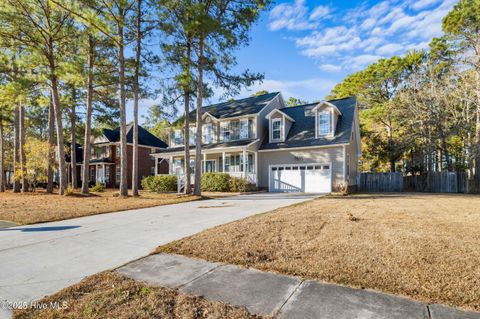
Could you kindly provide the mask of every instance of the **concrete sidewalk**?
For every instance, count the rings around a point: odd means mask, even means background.
[[[229,265],[214,263],[176,255],[160,254],[146,257],[121,267],[116,271],[133,279],[144,281],[149,284],[177,288],[188,293],[201,296],[211,300],[216,300],[239,306],[245,306],[251,313],[261,315],[292,319],[298,318],[343,319],[355,318],[360,319],[379,319],[383,318],[396,319],[418,318],[423,319],[480,319],[480,313],[469,313],[438,305],[428,305],[405,298],[368,290],[357,289],[309,280],[305,281],[297,277],[287,276]]]

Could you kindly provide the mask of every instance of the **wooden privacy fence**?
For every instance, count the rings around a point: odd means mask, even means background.
[[[372,192],[399,192],[403,191],[403,174],[401,172],[397,172],[393,173],[360,173],[357,184],[359,188],[359,191]]]
[[[478,193],[480,190],[480,178],[468,179],[466,172],[430,172],[418,175],[403,176],[402,172],[395,172],[393,173],[362,173],[358,175],[357,180],[358,190],[362,192],[427,192],[450,193]]]

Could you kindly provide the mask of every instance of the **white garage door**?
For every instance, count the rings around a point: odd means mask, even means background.
[[[331,175],[331,164],[293,164],[289,165],[278,165],[270,166],[269,179],[269,191],[274,192],[297,192],[318,193],[331,192],[332,188]]]

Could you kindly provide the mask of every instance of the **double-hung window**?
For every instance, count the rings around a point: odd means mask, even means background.
[[[274,118],[276,119],[272,119],[272,126],[271,130],[272,134],[272,141],[279,141],[281,140],[282,120],[281,118]]]
[[[182,131],[179,129],[175,129],[173,133],[173,145],[181,145],[183,144],[183,140]]]
[[[196,127],[191,127],[189,130],[189,145],[195,145],[196,137]]]
[[[244,119],[240,120],[240,139],[248,139],[249,137],[249,119]]]
[[[221,122],[220,125],[221,137],[223,141],[230,141],[232,136],[231,137],[230,122]]]
[[[318,113],[318,135],[328,135],[332,133],[331,113],[327,111],[323,111]]]
[[[210,144],[213,142],[212,133],[212,124],[210,123],[203,125],[203,142],[206,144]]]

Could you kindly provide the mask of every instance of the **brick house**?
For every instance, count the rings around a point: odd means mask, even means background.
[[[93,183],[98,182],[103,184],[107,187],[118,187],[120,182],[120,128],[114,129],[103,129],[101,135],[93,139],[91,146],[91,156],[89,164],[89,181]],[[158,161],[157,174],[167,174],[169,171],[168,162],[162,160],[156,161],[150,154],[154,153],[166,147],[168,145],[139,125],[138,169],[139,183],[144,177],[148,176],[155,175],[155,164]],[[131,188],[132,184],[133,143],[133,124],[128,124],[127,129],[127,173],[128,187]],[[77,166],[76,171],[77,175],[77,179],[81,184],[81,172],[83,168],[83,148],[77,146]],[[71,181],[71,164],[68,168],[69,183]]]

